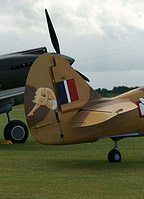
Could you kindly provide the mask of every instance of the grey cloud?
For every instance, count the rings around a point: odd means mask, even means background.
[[[96,82],[92,74],[98,74],[102,77],[102,74],[110,74],[116,82],[114,75],[119,73],[128,74],[128,71],[144,71],[143,63],[144,61],[143,55],[144,49],[144,25],[143,21],[144,5],[144,1],[140,0],[135,1],[121,0],[116,1],[112,0],[101,1],[97,0],[78,0],[72,1],[60,0],[40,0],[42,1],[34,0],[27,0],[23,1],[9,0],[4,1],[0,0],[1,5],[0,10],[0,53],[4,54],[4,53],[22,50],[43,46],[47,46],[49,51],[54,51],[48,35],[44,13],[44,7],[48,9],[55,27],[60,43],[62,53],[70,56],[76,59],[74,67],[84,73],[89,74],[92,79]],[[102,79],[98,78],[102,86],[103,84]],[[136,49],[142,49],[137,51],[127,52]],[[116,55],[114,54],[122,51],[123,53]],[[126,77],[125,75],[121,76],[125,81]],[[92,58],[95,57],[94,59],[87,60],[87,58]],[[114,55],[106,56],[103,55],[113,54]],[[119,77],[117,77],[117,81],[120,82]]]

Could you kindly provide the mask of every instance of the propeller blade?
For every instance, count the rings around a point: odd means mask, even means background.
[[[51,40],[54,48],[57,54],[60,54],[60,49],[58,39],[56,35],[56,33],[53,26],[47,10],[46,8],[45,10],[46,18],[48,26],[48,28]],[[64,55],[62,55],[64,58],[70,62],[70,64],[74,64],[73,63],[75,60],[74,59]],[[78,71],[76,71],[85,81],[90,82],[90,80],[84,75]]]
[[[56,53],[60,54],[60,50],[59,43],[57,38],[56,33],[53,26],[50,18],[48,13],[46,9],[45,10],[46,18],[47,20],[48,28],[51,40],[54,48],[56,52]]]
[[[76,69],[76,71],[85,81],[90,82],[90,80],[84,75],[78,71]]]

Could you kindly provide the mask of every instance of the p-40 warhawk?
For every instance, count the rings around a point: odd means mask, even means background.
[[[72,67],[69,61],[60,55],[60,51],[56,50],[57,54],[45,53],[37,58],[32,65],[27,78],[24,100],[26,117],[28,125],[33,136],[39,143],[44,144],[55,145],[74,144],[79,143],[94,142],[102,138],[111,138],[114,142],[114,147],[108,154],[108,162],[121,162],[121,155],[117,148],[119,140],[128,137],[133,137],[144,136],[144,88],[142,87],[113,98],[103,98],[96,93],[88,84],[85,80],[87,79],[75,71]],[[58,40],[50,19],[46,10],[47,19],[52,42],[55,49],[59,49],[59,45]]]

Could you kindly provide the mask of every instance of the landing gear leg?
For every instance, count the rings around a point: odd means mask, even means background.
[[[114,140],[114,147],[108,154],[108,161],[111,162],[121,162],[121,153],[116,149],[118,146],[118,140]]]
[[[12,121],[12,119],[10,113],[10,112],[5,113],[7,114],[8,122]]]
[[[11,113],[7,113],[8,122],[4,129],[4,137],[6,140],[10,140],[13,143],[22,143],[26,142],[26,141],[28,137],[28,129],[26,125],[26,124],[19,120],[12,120],[10,114]]]

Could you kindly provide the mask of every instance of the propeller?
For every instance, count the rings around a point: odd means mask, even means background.
[[[60,54],[60,50],[59,43],[57,36],[52,23],[49,15],[47,9],[45,9],[45,13],[48,27],[49,32],[52,44],[57,54]],[[76,71],[85,81],[90,82],[90,80],[84,75],[78,71],[76,69]],[[67,59],[70,63],[70,64],[74,63],[75,60],[74,59],[64,55],[61,55],[65,58],[67,58]]]
[[[46,20],[47,20],[48,28],[51,40],[54,48],[56,52],[56,53],[60,54],[60,50],[59,43],[57,38],[56,33],[53,26],[50,18],[48,13],[46,9],[45,8]]]
[[[90,82],[90,80],[84,75],[80,72],[76,70],[75,70],[85,81]]]

